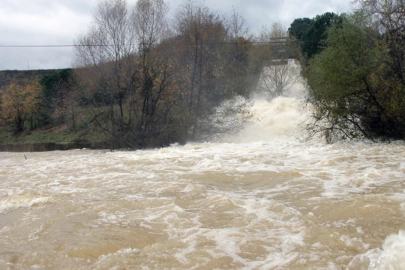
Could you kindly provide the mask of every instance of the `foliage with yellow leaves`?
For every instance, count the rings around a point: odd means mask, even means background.
[[[12,82],[2,91],[0,108],[2,113],[1,117],[7,122],[14,125],[17,131],[24,131],[24,124],[28,119],[32,119],[39,111],[42,98],[42,88],[40,84],[36,80],[32,80],[27,83],[23,85],[19,84],[15,81]]]

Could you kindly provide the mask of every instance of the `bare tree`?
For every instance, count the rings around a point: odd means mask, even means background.
[[[401,82],[403,84],[405,84],[405,55],[404,51],[405,43],[405,0],[354,0],[361,7],[362,11],[373,18],[379,31],[386,39],[387,50],[389,51],[390,61],[387,63]]]
[[[87,100],[92,100],[94,104],[91,108],[94,120],[111,139],[119,145],[134,147],[153,145],[152,140],[164,136],[166,141],[172,141],[170,133],[182,137],[182,141],[196,138],[198,133],[203,129],[200,119],[207,118],[215,112],[215,106],[237,95],[247,96],[247,77],[249,60],[248,53],[251,47],[247,28],[242,17],[235,12],[232,18],[228,21],[205,6],[194,1],[187,1],[180,9],[175,18],[173,30],[169,29],[169,24],[166,19],[167,6],[163,0],[138,0],[134,6],[128,9],[124,0],[102,0],[96,10],[94,24],[87,34],[78,39],[76,50],[76,65],[80,67],[78,79],[87,95]]]
[[[168,24],[166,17],[169,8],[163,0],[139,0],[136,5],[132,15],[138,46],[139,68],[139,76],[137,85],[139,89],[138,94],[134,100],[135,103],[138,102],[139,111],[139,117],[137,127],[140,142],[142,145],[147,137],[156,136],[158,118],[161,118],[157,114],[162,97],[165,91],[168,91],[169,63],[169,58],[167,53],[160,49],[156,49],[157,45],[169,37]]]
[[[185,109],[188,113],[189,126],[192,126],[189,138],[194,140],[199,129],[199,118],[205,118],[211,111],[213,105],[219,105],[221,98],[222,91],[218,89],[217,78],[223,65],[220,61],[220,53],[221,45],[226,41],[227,33],[224,21],[219,15],[203,5],[190,1],[184,4],[176,16],[175,29],[179,46],[177,52],[178,66],[180,70],[179,78],[183,83],[184,87],[183,94],[183,100],[186,106]]]
[[[237,10],[233,9],[229,18],[227,21],[227,25],[228,33],[230,40],[236,41],[240,38],[244,38],[248,40],[252,39],[252,35],[250,34],[250,30],[247,24],[246,20]]]
[[[119,147],[143,147],[149,144],[151,140],[147,138],[160,136],[162,128],[157,125],[165,125],[163,111],[168,112],[166,105],[161,102],[171,83],[168,53],[160,47],[161,42],[167,38],[168,30],[168,23],[166,19],[167,6],[163,0],[138,0],[135,5],[128,7],[125,0],[102,0],[95,11],[93,25],[87,34],[79,38],[76,47],[76,66],[80,67],[78,74],[78,80],[88,93],[88,98],[92,100],[94,104],[91,108],[94,120],[111,139],[114,144]]]
[[[168,37],[167,35],[168,31],[168,23],[166,17],[168,11],[168,7],[166,3],[162,0],[138,0],[132,14],[132,18],[134,26],[136,32],[136,36],[138,43],[138,47],[139,53],[142,57],[146,57],[149,51],[161,41]]]
[[[233,92],[241,96],[248,96],[252,85],[254,85],[253,80],[256,79],[255,76],[251,76],[252,68],[250,64],[250,54],[253,53],[253,39],[254,37],[251,33],[245,19],[237,10],[233,9],[229,17],[226,21],[226,29],[228,36],[227,45],[223,46],[221,54],[222,61],[225,65],[223,71],[225,75],[222,84],[225,92]]]
[[[282,95],[292,88],[292,86],[300,79],[300,67],[295,59],[288,59],[288,52],[287,48],[288,44],[287,39],[287,30],[279,23],[274,23],[270,30],[263,28],[259,38],[260,41],[267,43],[264,47],[260,54],[265,54],[264,58],[262,70],[257,90],[266,96],[271,99]]]
[[[92,99],[95,105],[93,114],[105,117],[103,121],[99,121],[100,127],[117,141],[125,140],[124,135],[125,122],[128,112],[125,112],[124,103],[126,94],[134,91],[133,84],[135,77],[136,65],[134,61],[134,56],[136,51],[135,42],[136,44],[134,26],[125,0],[100,0],[94,13],[94,22],[88,33],[78,38],[74,63],[78,68],[78,80],[84,87],[90,91],[89,95]]]
[[[222,107],[221,114],[218,114],[217,108],[227,100],[232,100],[236,95],[248,97],[251,84],[249,61],[249,53],[252,46],[252,37],[243,17],[234,10],[229,18],[224,17],[202,4],[195,1],[187,1],[181,7],[175,17],[175,36],[172,41],[178,44],[175,51],[175,65],[178,72],[176,79],[180,87],[179,102],[182,108],[184,121],[188,131],[186,135],[188,140],[198,140],[207,138],[214,134],[224,133],[234,129],[228,125],[213,125],[214,118],[217,124],[220,115],[229,115],[239,110],[236,102],[228,102],[226,108]]]
[[[298,81],[300,77],[300,67],[294,62],[293,58],[288,64],[282,63],[274,64],[268,67],[264,67],[262,71],[261,78],[259,83],[258,90],[262,92],[271,99],[282,95],[288,92]]]
[[[59,77],[59,81],[58,79],[52,87],[54,87],[54,94],[51,98],[50,102],[53,106],[53,112],[60,122],[69,123],[70,128],[76,130],[77,123],[76,114],[76,109],[79,103],[79,93],[71,75],[65,71],[61,71],[69,74],[64,78]]]

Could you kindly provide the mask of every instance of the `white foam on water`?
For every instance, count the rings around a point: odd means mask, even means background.
[[[280,96],[270,101],[259,99],[253,100],[253,105],[251,109],[252,118],[237,135],[230,137],[231,141],[239,143],[249,143],[257,141],[273,141],[282,140],[293,141],[298,139],[296,138],[304,138],[303,133],[303,127],[308,118],[308,112],[301,101],[292,97],[284,97]]]
[[[207,252],[213,259],[232,258],[233,263],[239,263],[247,268],[274,267],[280,267],[286,265],[297,257],[296,246],[302,246],[305,232],[302,221],[295,216],[301,214],[297,211],[271,200],[263,199],[259,200],[238,198],[237,194],[213,193],[205,199],[198,208],[193,208],[192,213],[187,210],[186,215],[191,215],[195,217],[184,219],[184,215],[178,212],[166,216],[165,221],[167,225],[166,231],[171,239],[180,239],[184,246],[176,251],[175,257],[180,263],[187,264],[199,257],[203,252]],[[268,251],[268,256],[259,260],[252,260],[248,258],[249,251],[247,247],[256,246]],[[229,208],[229,211],[222,212],[221,216],[216,216],[219,209]],[[228,213],[230,219],[224,223],[220,221]],[[212,243],[206,248],[201,247],[201,242]],[[216,223],[215,217],[219,219]]]
[[[27,208],[44,204],[52,201],[52,198],[48,196],[44,196],[36,192],[32,191],[26,191],[22,193],[14,195],[7,196],[5,199],[0,200],[0,213],[15,209],[20,207]]]
[[[132,256],[133,256],[139,253],[139,250],[135,248],[131,248],[127,247],[129,248],[123,248],[113,253],[109,253],[109,254],[99,256],[95,264],[92,265],[92,269],[116,269],[120,269],[127,264],[128,264],[128,259],[125,258]],[[119,259],[121,263],[117,263],[117,259]],[[145,269],[147,268],[143,268],[141,269]]]
[[[302,141],[298,139],[304,133],[299,124],[307,118],[307,113],[299,100],[290,96],[277,98],[271,101],[256,100],[253,106],[253,117],[247,128],[237,135],[222,142],[191,143],[183,146],[175,145],[166,148],[123,152],[77,151],[38,153],[27,153],[27,160],[19,153],[0,153],[0,210],[2,226],[0,230],[1,255],[15,249],[17,254],[36,254],[31,261],[20,255],[15,268],[28,269],[33,265],[23,263],[34,261],[38,267],[47,268],[46,263],[41,264],[42,252],[57,261],[62,256],[67,263],[65,269],[118,269],[133,268],[156,269],[201,269],[206,268],[251,269],[341,269],[348,265],[354,269],[397,269],[403,265],[405,235],[403,231],[387,238],[381,249],[369,249],[376,246],[372,242],[377,233],[403,229],[405,202],[405,143],[380,144],[367,142],[346,142],[327,145],[318,141]],[[72,250],[79,249],[84,242],[82,258],[64,256]],[[15,261],[13,255],[0,257],[0,265]],[[20,207],[25,211],[12,211]],[[103,245],[111,249],[102,250]]]
[[[364,253],[359,255],[355,256],[348,266],[348,270],[355,269],[380,270],[384,270],[388,269],[397,270],[405,269],[405,231],[399,231],[399,234],[392,234],[387,237],[382,245],[382,248],[371,249]]]

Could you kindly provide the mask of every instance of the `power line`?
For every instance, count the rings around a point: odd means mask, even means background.
[[[116,45],[110,44],[80,44],[76,45],[72,44],[63,44],[61,45],[0,45],[0,48],[53,48],[74,47],[113,47]],[[284,44],[287,42],[285,41],[253,41],[248,42],[251,44]],[[234,42],[210,42],[208,43],[203,43],[206,45],[231,45],[240,44],[242,43]],[[164,43],[160,45],[195,45],[195,43],[173,43],[167,44],[169,43]],[[137,44],[127,44],[130,45],[139,45],[139,43]],[[282,38],[275,38],[278,40],[284,39]]]
[[[114,46],[112,45],[95,44],[93,45],[78,45],[66,44],[64,45],[0,45],[0,48],[51,48],[70,47],[103,47]]]

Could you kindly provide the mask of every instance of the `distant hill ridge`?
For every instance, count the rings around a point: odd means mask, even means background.
[[[10,82],[14,79],[15,79],[20,82],[34,78],[39,80],[41,78],[52,74],[56,72],[62,70],[60,69],[45,69],[41,70],[1,70],[0,73],[0,89],[10,84]]]

